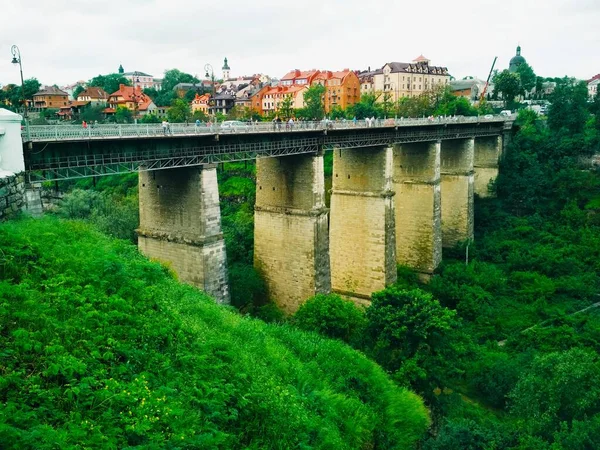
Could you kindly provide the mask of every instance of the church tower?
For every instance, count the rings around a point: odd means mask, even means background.
[[[225,81],[230,78],[230,67],[229,67],[227,58],[225,56],[224,60],[224,64],[222,68],[223,72],[223,80]]]

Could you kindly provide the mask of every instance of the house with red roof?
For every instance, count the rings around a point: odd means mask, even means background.
[[[283,86],[300,85],[311,85],[314,79],[321,71],[314,69],[306,71],[301,71],[296,69],[289,72],[283,76],[280,80],[279,84]]]
[[[135,87],[120,84],[119,90],[109,95],[108,100],[109,107],[104,110],[105,114],[114,114],[119,107],[125,107],[134,112],[134,115],[141,116],[154,112],[157,108],[150,98],[150,97],[143,93],[141,87],[136,85]]]
[[[600,74],[598,74],[593,77],[587,81],[588,94],[590,99],[594,99],[598,94],[600,91],[598,87],[600,83]]]

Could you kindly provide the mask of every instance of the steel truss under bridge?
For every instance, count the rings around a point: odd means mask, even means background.
[[[212,142],[208,145],[194,146],[183,148],[160,148],[125,152],[93,153],[62,156],[45,157],[41,159],[26,160],[26,169],[29,182],[53,181],[136,172],[140,170],[154,170],[205,165],[218,163],[251,160],[262,157],[274,157],[301,154],[313,154],[323,150],[384,146],[396,144],[479,137],[500,135],[504,125],[487,124],[479,126],[443,127],[417,127],[410,129],[388,129],[384,131],[354,132],[335,131],[312,137],[306,137],[301,135],[285,136],[272,140],[227,142],[227,140]]]

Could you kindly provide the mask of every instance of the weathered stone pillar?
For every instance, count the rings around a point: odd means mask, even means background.
[[[474,230],[474,139],[457,139],[441,141],[441,176],[442,242],[443,247],[452,247],[461,241],[472,239]]]
[[[393,151],[391,147],[374,147],[357,149],[334,150],[333,175],[333,186],[331,199],[330,246],[332,289],[336,292],[359,298],[369,298],[372,292],[380,290],[395,282],[397,277],[396,262],[394,195],[392,188]]]
[[[323,155],[298,155],[275,158],[258,158],[256,164],[257,181],[256,190],[254,244],[254,265],[263,276],[267,285],[269,297],[284,311],[289,314],[295,312],[306,299],[319,293],[329,293],[331,289],[329,257],[328,222],[328,211],[325,205]]]
[[[442,254],[441,207],[440,172],[440,157],[441,145],[439,141],[397,145],[394,149],[394,166],[393,187],[396,194],[395,204],[396,212],[395,220],[396,232],[396,257],[399,264],[406,265],[423,274],[432,274],[440,262]]]
[[[481,197],[487,197],[491,196],[489,189],[490,182],[496,179],[498,174],[499,161],[502,155],[503,143],[501,136],[492,136],[488,137],[480,137],[475,139],[474,160],[474,193]]]
[[[138,230],[138,245],[141,252],[147,256],[170,264],[181,281],[195,285],[213,297],[220,303],[229,303],[229,293],[227,276],[226,253],[221,226],[219,198],[216,169],[215,165],[206,165],[202,167],[193,167],[139,172],[139,188],[140,226]]]

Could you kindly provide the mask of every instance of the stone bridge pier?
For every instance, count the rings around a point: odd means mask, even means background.
[[[139,198],[140,226],[138,230],[138,246],[141,252],[149,257],[169,264],[181,280],[201,288],[220,303],[229,303],[229,295],[226,260],[226,251],[222,233],[216,168],[213,164],[193,167],[139,172]]]
[[[409,267],[426,276],[432,275],[442,257],[440,163],[441,145],[440,141],[395,145],[394,150],[394,166],[393,187],[396,193],[395,209],[396,255],[398,263]]]
[[[489,197],[491,194],[489,190],[489,184],[498,177],[499,161],[501,159],[503,151],[503,138],[500,136],[490,136],[488,137],[479,137],[475,139],[474,168],[475,175],[474,180],[474,192],[480,197]]]
[[[442,243],[443,247],[454,247],[458,242],[473,239],[474,232],[474,138],[443,140],[441,146],[441,195]]]
[[[372,292],[380,290],[395,282],[397,274],[396,267],[395,216],[394,193],[392,189],[393,149],[387,146],[365,148],[334,150],[331,204],[330,236],[331,276],[333,291],[358,298],[369,298]]]
[[[264,277],[270,298],[275,301],[282,310],[289,314],[295,312],[306,299],[319,293],[329,293],[331,289],[328,226],[328,213],[325,203],[325,191],[323,158],[322,153],[315,155],[307,154],[279,157],[256,159],[256,192],[254,246],[254,266]]]

